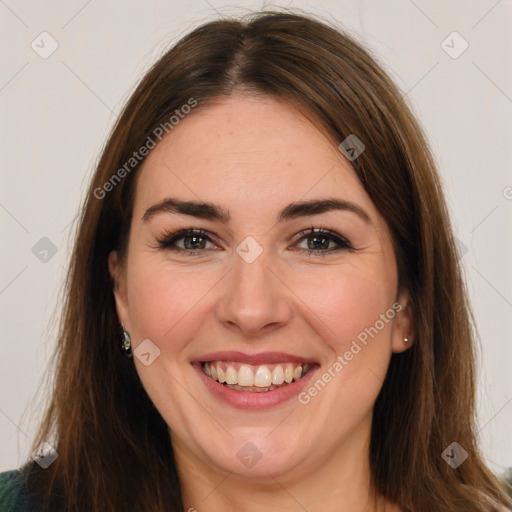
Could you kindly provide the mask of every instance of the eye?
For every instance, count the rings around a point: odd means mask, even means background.
[[[325,256],[329,253],[336,252],[345,249],[353,249],[353,248],[349,241],[331,229],[317,228],[313,228],[303,231],[297,235],[296,244],[306,242],[306,247],[299,247],[299,250],[303,250],[307,251],[309,255],[314,255]],[[335,247],[331,247],[334,243]]]
[[[297,234],[295,238],[295,246],[301,251],[305,251],[310,255],[326,256],[328,254],[342,250],[347,250],[354,249],[348,240],[331,229],[317,228],[312,227]],[[181,230],[170,234],[166,234],[158,240],[158,247],[162,249],[170,250],[187,254],[194,256],[199,255],[205,250],[218,249],[218,246],[214,244],[208,233],[203,230],[190,228]],[[306,247],[299,246],[305,243]]]
[[[159,247],[163,249],[173,250],[179,252],[184,252],[190,254],[198,254],[203,251],[201,250],[218,248],[217,247],[206,232],[200,229],[185,229],[169,234],[158,240]],[[208,243],[214,246],[212,247],[207,247]]]

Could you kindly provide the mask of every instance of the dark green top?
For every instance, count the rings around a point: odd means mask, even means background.
[[[24,481],[24,476],[19,470],[12,470],[0,474],[0,512],[29,512],[30,508],[29,497],[27,493]]]

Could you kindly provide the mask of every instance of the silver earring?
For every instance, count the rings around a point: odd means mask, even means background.
[[[404,337],[403,340],[406,344],[407,343],[409,342],[409,339],[406,337]]]
[[[129,333],[125,331],[123,325],[121,324],[120,323],[119,328],[120,334],[121,348],[123,355],[127,358],[131,358],[133,357],[131,347],[131,339]]]

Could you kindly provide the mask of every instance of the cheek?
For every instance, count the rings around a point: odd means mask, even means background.
[[[160,257],[153,257],[142,254],[134,257],[128,270],[128,301],[132,326],[141,338],[150,338],[158,343],[170,339],[177,339],[171,335],[173,328],[179,328],[180,338],[187,338],[186,333],[200,325],[197,321],[192,321],[201,311],[201,301],[218,280],[212,273],[196,272],[189,269],[182,269],[172,268]],[[161,349],[166,348],[159,345]]]
[[[391,340],[389,336],[392,324],[392,308],[395,292],[392,278],[388,283],[363,272],[345,272],[330,274],[329,279],[320,279],[305,276],[301,281],[297,294],[301,297],[307,297],[303,314],[308,316],[315,325],[316,330],[322,334],[322,338],[332,351],[339,355],[350,349],[353,340],[368,341],[375,338],[387,339],[388,343],[379,344],[387,354]],[[389,318],[384,321],[380,320],[387,312]]]

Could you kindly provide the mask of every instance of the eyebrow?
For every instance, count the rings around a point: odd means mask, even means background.
[[[166,198],[147,209],[142,217],[142,221],[146,222],[156,215],[162,213],[174,213],[192,216],[199,218],[211,220],[217,220],[227,224],[230,219],[230,215],[228,211],[212,203],[195,201],[184,201],[173,198]],[[371,224],[371,219],[367,212],[358,205],[349,201],[333,198],[326,198],[290,203],[281,210],[277,218],[278,222],[282,222],[300,217],[307,216],[316,215],[335,210],[347,211],[355,214],[361,218],[366,224]]]

